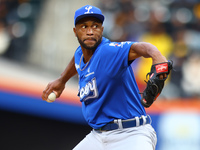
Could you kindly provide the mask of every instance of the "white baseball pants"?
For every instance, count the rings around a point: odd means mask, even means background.
[[[104,131],[102,132],[93,130],[72,150],[155,150],[157,139],[156,133],[150,124],[146,124],[138,127],[134,127],[109,131]]]

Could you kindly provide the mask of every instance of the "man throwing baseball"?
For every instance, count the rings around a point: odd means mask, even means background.
[[[100,9],[93,6],[87,5],[80,8],[75,12],[74,21],[75,26],[73,30],[75,35],[79,41],[80,45],[75,52],[74,56],[69,64],[59,78],[52,82],[50,82],[44,91],[42,97],[46,101],[48,96],[53,90],[56,94],[58,98],[65,87],[65,83],[78,72],[79,78],[79,88],[78,95],[82,104],[82,111],[86,121],[94,129],[73,149],[76,150],[141,150],[154,150],[157,142],[156,134],[151,125],[151,119],[146,113],[144,107],[150,107],[162,90],[165,80],[171,69],[171,65],[155,46],[149,43],[141,42],[132,42],[128,41],[122,42],[112,42],[102,36],[103,34],[103,25],[104,17]],[[141,97],[134,76],[133,71],[130,65],[134,60],[141,56],[147,58],[151,58],[153,62],[147,87]]]

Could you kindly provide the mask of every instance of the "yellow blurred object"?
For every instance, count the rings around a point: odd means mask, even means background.
[[[184,42],[180,41],[181,42],[176,42],[176,44],[174,46],[174,52],[173,52],[176,57],[181,58],[186,56],[187,54],[188,56],[188,48],[186,44]]]
[[[147,42],[152,44],[156,46],[162,54],[163,55],[167,58],[168,58],[172,51],[173,47],[173,43],[172,39],[169,35],[164,33],[158,34],[147,33],[143,35],[140,40],[144,42]],[[146,74],[150,71],[152,63],[152,60],[149,58],[140,58],[140,61],[138,65],[138,69],[136,73],[136,74],[138,81],[138,82],[142,82],[146,83],[144,81],[146,78]]]
[[[200,3],[195,5],[193,10],[196,17],[199,18],[200,18]]]

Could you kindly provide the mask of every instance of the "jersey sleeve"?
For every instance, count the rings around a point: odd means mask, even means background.
[[[128,57],[131,45],[135,42],[130,42],[126,41],[128,42],[112,42],[104,46],[104,48],[102,50],[102,58],[104,69],[106,69],[107,73],[112,76],[116,76],[124,71],[122,70],[129,66]]]

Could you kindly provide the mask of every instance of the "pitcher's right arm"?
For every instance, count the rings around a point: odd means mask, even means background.
[[[77,72],[75,67],[74,56],[69,63],[66,68],[63,72],[59,78],[51,82],[49,82],[42,94],[42,98],[43,100],[47,100],[48,96],[51,92],[54,92],[55,93],[57,98],[61,95],[65,87],[66,82],[72,77],[77,74]]]

